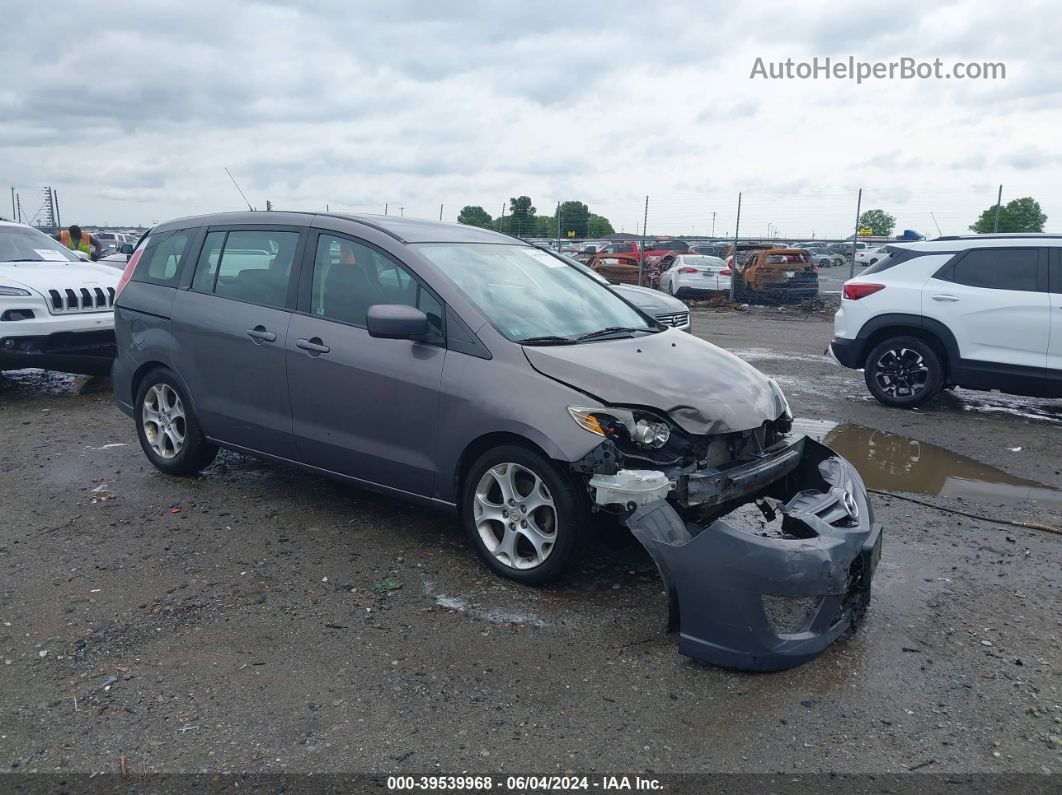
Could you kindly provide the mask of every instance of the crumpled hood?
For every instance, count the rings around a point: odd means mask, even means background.
[[[713,434],[752,429],[781,415],[785,408],[781,394],[775,391],[767,377],[742,360],[710,343],[677,330],[627,339],[609,340],[566,346],[524,346],[525,355],[537,371],[595,397],[605,404],[653,408],[668,414],[677,425],[692,434]]]

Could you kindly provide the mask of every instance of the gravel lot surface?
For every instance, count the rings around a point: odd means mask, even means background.
[[[453,519],[293,470],[226,453],[199,479],[169,479],[147,465],[129,420],[114,407],[105,384],[23,370],[0,378],[0,763],[10,771],[116,771],[122,754],[130,771],[614,772],[623,771],[1055,772],[1061,770],[1062,536],[958,515],[896,497],[874,498],[887,533],[870,612],[862,628],[798,670],[766,675],[741,674],[691,663],[661,629],[664,603],[652,561],[625,531],[601,531],[585,567],[560,585],[530,590],[495,578],[479,563]],[[790,310],[695,312],[695,333],[734,351],[779,380],[808,431],[870,450],[868,472],[924,502],[989,517],[1062,526],[1062,402],[966,392],[947,393],[915,413],[888,409],[869,398],[860,376],[822,355],[832,332],[829,318]]]

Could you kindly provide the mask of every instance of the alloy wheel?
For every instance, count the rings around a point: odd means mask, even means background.
[[[504,565],[512,568],[525,570],[541,566],[551,553],[557,540],[558,516],[554,501],[543,479],[536,473],[524,466],[512,462],[497,464],[485,472],[477,485],[474,497],[474,521],[481,540],[488,552]]]
[[[148,389],[143,399],[142,420],[144,433],[151,448],[160,458],[171,459],[177,456],[184,447],[187,424],[187,420],[181,398],[169,384],[157,383]]]
[[[926,388],[930,379],[930,372],[921,354],[909,348],[903,347],[886,350],[879,358],[874,367],[874,378],[879,388],[886,394],[898,399],[907,399],[916,396]]]

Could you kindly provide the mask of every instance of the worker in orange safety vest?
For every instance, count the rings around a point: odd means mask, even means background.
[[[92,261],[96,261],[102,253],[103,247],[99,240],[92,233],[83,232],[78,225],[72,225],[67,229],[61,230],[56,239],[69,249],[73,251],[80,251],[88,255]]]

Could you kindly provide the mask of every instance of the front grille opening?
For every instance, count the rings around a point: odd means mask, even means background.
[[[685,325],[688,320],[688,313],[668,313],[666,314],[655,315],[655,319],[662,324],[674,327],[679,327]]]
[[[824,596],[809,596],[793,597],[762,595],[761,602],[766,617],[771,626],[777,634],[796,634],[807,631],[811,625],[824,600]]]
[[[61,290],[49,289],[47,294],[52,312],[81,312],[104,311],[113,307],[116,295],[113,287],[104,288],[96,287],[90,288],[82,287],[75,289],[65,288]]]
[[[769,511],[765,512],[753,501],[742,504],[722,516],[715,517],[742,531],[765,538],[784,540],[814,539],[819,535],[807,524],[781,513],[782,502],[764,496],[759,502],[767,506]]]

